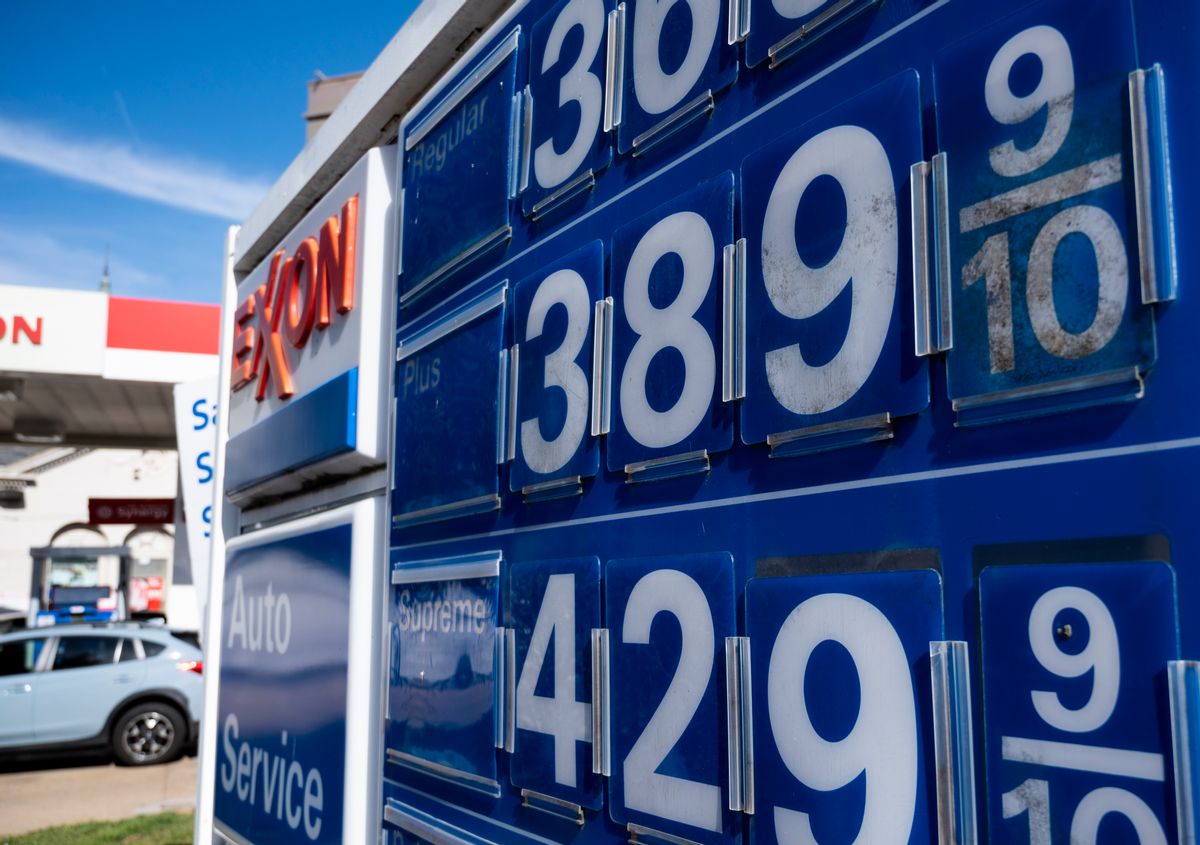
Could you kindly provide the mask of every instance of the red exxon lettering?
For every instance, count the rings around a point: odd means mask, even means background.
[[[358,199],[356,194],[344,203],[339,216],[331,216],[322,225],[318,237],[305,237],[290,258],[281,249],[272,256],[266,283],[260,286],[237,307],[234,316],[231,389],[237,391],[257,379],[256,399],[262,401],[273,383],[278,398],[287,399],[295,393],[292,369],[284,342],[298,350],[306,347],[314,328],[321,332],[331,325],[333,313],[346,314],[354,308],[355,294]]]

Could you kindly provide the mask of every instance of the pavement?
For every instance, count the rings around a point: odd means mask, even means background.
[[[194,809],[198,758],[186,757],[168,764],[143,767],[127,767],[76,760],[6,766],[0,773],[0,837],[52,826],[90,821],[117,820],[143,814],[159,813],[168,810],[189,811]]]

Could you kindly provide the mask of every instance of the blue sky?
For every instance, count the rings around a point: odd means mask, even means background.
[[[226,226],[242,220],[303,146],[307,83],[317,69],[329,75],[365,69],[397,31],[418,0],[369,3],[290,0],[286,3],[43,2],[0,4],[0,283],[95,290],[108,244],[114,294],[217,303],[222,248]]]

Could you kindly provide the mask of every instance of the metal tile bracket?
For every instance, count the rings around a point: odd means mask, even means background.
[[[611,704],[610,698],[609,645],[609,629],[597,628],[591,630],[592,743],[592,772],[606,777],[611,775],[610,724]]]
[[[626,16],[626,4],[622,2],[607,15],[607,33],[605,91],[603,121],[604,131],[609,132],[620,126],[623,117],[624,55]]]
[[[613,300],[611,296],[594,303],[591,427],[591,435],[595,437],[610,433],[610,427],[613,314]]]
[[[727,34],[727,44],[731,46],[744,41],[750,30],[751,8],[751,0],[729,0]]]
[[[1178,840],[1181,845],[1197,845],[1200,841],[1200,819],[1196,810],[1200,805],[1200,781],[1198,777],[1200,766],[1200,661],[1190,660],[1169,661],[1167,669],[1170,706],[1171,727]]]
[[[977,833],[972,725],[968,644],[962,641],[932,641],[930,645],[934,752],[936,776],[938,845],[974,845],[978,842]]]
[[[929,162],[918,162],[910,167],[912,240],[912,271],[914,295],[914,321],[915,355],[926,356],[947,351],[953,346],[952,315],[952,281],[949,245],[950,241],[948,191],[945,153],[939,153]]]
[[[729,785],[728,807],[732,811],[753,814],[755,810],[752,699],[750,668],[750,642],[748,637],[725,637],[726,705]]]
[[[1178,273],[1166,115],[1165,79],[1161,65],[1155,64],[1148,69],[1132,71],[1129,76],[1129,92],[1139,269],[1143,304],[1171,301],[1177,296]]]
[[[722,370],[722,401],[729,402],[745,397],[746,360],[745,352],[746,328],[745,303],[746,255],[746,239],[742,238],[726,246],[723,252]]]

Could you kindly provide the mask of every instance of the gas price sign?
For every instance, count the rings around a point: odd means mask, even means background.
[[[1200,246],[1176,235],[1196,225],[1200,174],[1187,152],[1200,141],[1200,57],[1187,33],[1200,32],[1200,6],[1151,0],[623,0],[526,0],[507,7],[401,120],[397,167],[403,206],[394,333],[390,641],[382,815],[388,841],[677,845],[1159,844],[1197,842],[1200,687],[1200,631],[1182,610],[1200,600],[1200,535],[1188,492],[1200,470],[1200,413],[1192,329],[1200,320],[1180,269],[1200,261]]]

